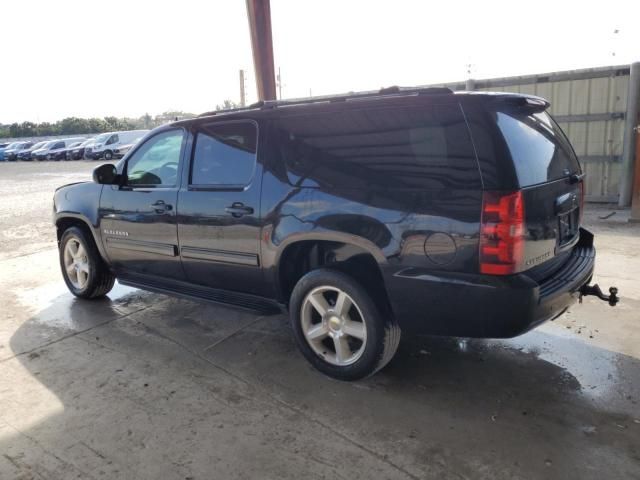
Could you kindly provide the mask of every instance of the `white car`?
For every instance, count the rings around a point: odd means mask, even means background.
[[[131,144],[136,140],[144,136],[150,130],[134,130],[130,131],[111,132],[98,135],[95,139],[93,145],[88,145],[85,149],[85,157],[88,158],[98,159],[103,158],[106,160],[110,160],[114,158],[114,151],[123,146]]]
[[[115,159],[120,159],[124,157],[142,138],[142,137],[135,139],[132,143],[125,145],[123,145],[118,148],[114,149],[113,154]]]

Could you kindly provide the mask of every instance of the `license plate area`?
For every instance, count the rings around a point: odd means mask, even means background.
[[[569,212],[562,214],[558,216],[558,231],[559,245],[562,246],[572,241],[578,233],[579,227],[579,209],[575,208]]]

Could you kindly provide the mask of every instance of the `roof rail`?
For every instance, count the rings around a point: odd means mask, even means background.
[[[212,116],[222,114],[226,114],[254,110],[261,110],[300,105],[304,105],[318,103],[330,103],[372,98],[377,98],[396,95],[401,96],[411,95],[446,94],[453,94],[452,90],[446,87],[413,87],[405,88],[397,86],[391,86],[377,91],[355,92],[351,92],[344,94],[322,96],[285,100],[262,100],[245,107],[207,112],[197,116],[199,117]]]

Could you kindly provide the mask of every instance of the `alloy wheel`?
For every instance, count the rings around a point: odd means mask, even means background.
[[[362,355],[366,345],[367,331],[365,319],[360,309],[353,299],[347,293],[336,287],[330,286],[322,286],[314,289],[305,297],[301,309],[301,324],[304,336],[313,351],[329,363],[338,366],[345,366],[355,363]]]
[[[72,236],[66,243],[64,251],[64,265],[67,276],[72,285],[77,289],[82,290],[87,284],[89,277],[90,267],[86,250],[78,238]]]

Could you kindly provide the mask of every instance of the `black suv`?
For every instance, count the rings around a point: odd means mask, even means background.
[[[454,93],[447,89],[400,89],[396,87],[375,93],[319,98],[306,101],[262,102],[246,109],[211,113],[157,128],[136,145],[117,165],[105,164],[94,170],[94,181],[58,188],[53,199],[62,274],[73,295],[92,299],[108,293],[116,280],[143,289],[235,305],[262,312],[289,310],[295,339],[304,356],[321,372],[340,379],[358,379],[379,370],[394,356],[402,332],[471,337],[513,337],[563,313],[581,294],[596,294],[614,304],[618,299],[588,285],[594,270],[593,235],[580,227],[584,180],[575,152],[554,120],[545,111],[549,104],[539,97],[498,93]]]

